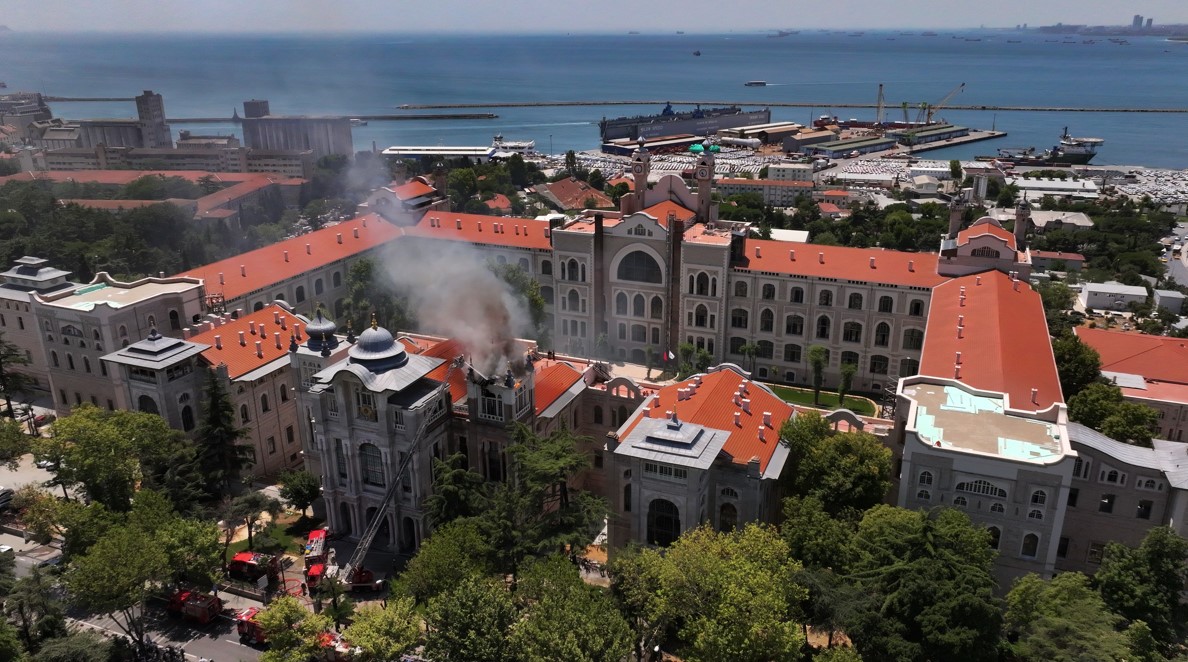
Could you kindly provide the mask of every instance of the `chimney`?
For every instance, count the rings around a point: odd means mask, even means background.
[[[240,346],[246,346],[246,335],[244,331],[238,331],[239,338],[239,342]]]
[[[1038,405],[1038,388],[1031,388],[1031,402]]]
[[[966,299],[966,295],[962,293],[959,297],[959,305],[960,307],[964,307]]]
[[[1020,281],[1016,280],[1013,283],[1013,290],[1017,292],[1019,291],[1019,282]]]
[[[958,318],[958,326],[960,327],[964,325],[964,315],[959,315]]]
[[[741,412],[736,410],[734,413],[734,425],[737,427],[741,427]]]
[[[302,341],[301,330],[301,326],[299,323],[295,323],[293,327],[294,332],[294,336],[297,341]]]
[[[461,219],[456,219],[456,227],[457,231],[462,229],[462,223]]]
[[[914,272],[914,260],[909,260],[908,265],[908,271],[910,272]]]
[[[361,220],[362,222],[362,227],[365,228],[367,227],[367,217],[363,216]]]
[[[221,335],[215,335],[215,348],[221,350],[222,348]],[[1033,395],[1034,393],[1034,388],[1033,390]],[[1033,396],[1033,401],[1034,399],[1034,394]]]
[[[312,253],[311,252],[311,244],[306,242],[305,247],[307,255]]]
[[[273,311],[274,315],[274,324],[280,324],[280,315],[279,311]]]
[[[517,223],[514,226],[514,232],[516,236],[519,236],[520,232],[520,227]]]
[[[240,267],[241,277],[246,277],[246,266],[241,264]]]
[[[792,249],[789,252],[789,257],[790,261],[795,261],[795,251],[796,250]]]
[[[279,322],[282,329],[287,329],[287,320],[286,316],[281,315],[279,319]]]
[[[758,437],[760,441],[761,442],[765,443],[765,428],[761,426],[758,430]]]
[[[159,273],[158,277],[163,279],[165,276],[165,272],[163,271],[159,271]]]
[[[288,250],[284,250],[286,251],[283,251],[284,260],[286,263],[289,262],[289,254]]]
[[[761,247],[759,246],[755,246],[755,257],[757,258],[761,257]]]
[[[751,407],[750,409],[751,400],[748,398],[743,398],[742,403],[743,411],[749,414],[751,413]]]
[[[957,351],[955,357],[955,364],[959,366],[962,362],[962,353],[959,351]]]
[[[256,341],[255,344],[256,350],[256,354],[259,359],[263,357],[262,345],[262,341]]]
[[[749,381],[745,379],[740,382],[740,393],[744,394],[745,396],[748,392]]]
[[[353,229],[353,237],[356,239],[360,238],[359,237],[359,230],[360,229],[357,228]]]
[[[958,325],[957,328],[957,338],[959,339],[963,339],[963,334],[964,326],[962,325]]]
[[[343,242],[342,237],[342,233],[336,233],[336,239],[338,244],[342,244]]]
[[[733,397],[733,402],[736,406],[740,406],[741,404],[741,397],[739,393],[735,393]]]
[[[818,257],[819,255],[819,263],[824,265],[825,261],[825,257],[823,252],[819,252]]]
[[[225,279],[224,274],[223,272],[219,272],[218,276],[219,284],[221,285],[225,284]]]
[[[255,322],[253,321],[249,321],[249,328],[252,335],[257,335],[256,326]]]
[[[978,287],[979,286],[981,285],[981,281],[982,279],[980,275],[977,275],[975,279],[975,283]]]
[[[960,365],[956,365],[954,369],[954,378],[960,381],[961,377],[961,369]]]
[[[767,427],[772,427],[772,412],[763,412],[763,425]]]
[[[481,232],[482,230],[482,221],[476,221],[477,232]]]
[[[876,268],[876,264],[875,257],[871,256],[869,259],[869,267],[872,269]]]
[[[274,332],[275,345],[278,350],[282,348],[281,336],[280,332]]]

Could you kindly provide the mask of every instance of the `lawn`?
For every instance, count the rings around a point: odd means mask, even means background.
[[[301,517],[285,514],[276,521],[253,533],[254,551],[288,554],[294,556],[301,556],[310,531],[322,525],[321,520],[309,517]],[[228,553],[228,559],[236,553],[247,549],[249,543],[245,539],[231,543]]]
[[[826,409],[838,409],[839,405],[836,393],[822,390],[820,394],[819,405],[813,405],[813,394],[811,389],[799,389],[771,384],[766,384],[773,392],[787,402],[798,405],[802,405],[811,407],[816,406]],[[876,411],[874,404],[866,398],[858,396],[847,395],[845,402],[845,407],[857,414],[865,416],[876,416]]]

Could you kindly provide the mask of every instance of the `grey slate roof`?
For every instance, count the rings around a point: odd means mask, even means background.
[[[1071,443],[1078,443],[1106,454],[1122,462],[1136,466],[1162,471],[1163,467],[1154,449],[1141,447],[1117,441],[1079,423],[1069,422],[1067,426]]]
[[[1188,489],[1188,444],[1164,440],[1153,440],[1155,451],[1162,465],[1163,470],[1170,484],[1174,487],[1180,489]]]
[[[721,452],[729,436],[729,432],[705,427],[683,421],[675,428],[670,419],[643,418],[626,438],[621,441],[614,453],[669,464],[703,469],[708,469]]]
[[[345,360],[328,367],[314,375],[313,380],[315,384],[309,390],[314,393],[320,393],[330,384],[338,373],[345,371],[356,375],[367,389],[374,392],[401,391],[417,381],[445,362],[444,359],[428,357],[420,355],[408,355],[406,365],[376,374],[361,365]]]

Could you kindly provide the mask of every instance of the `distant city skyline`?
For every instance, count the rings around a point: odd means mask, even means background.
[[[559,3],[554,0],[508,0],[504,2],[469,0],[439,0],[429,3],[406,3],[387,0],[340,0],[330,3],[301,0],[196,0],[184,3],[155,0],[106,0],[84,3],[73,0],[8,0],[0,21],[14,31],[184,32],[223,33],[294,32],[486,33],[643,32],[749,32],[779,29],[868,29],[1013,27],[1022,23],[1032,27],[1057,23],[1129,26],[1135,13],[1154,20],[1155,25],[1188,22],[1188,4],[1180,0],[1149,0],[1128,6],[1106,0],[998,0],[990,13],[982,2],[941,3],[934,0],[903,0],[893,3],[878,3],[867,0],[838,0],[825,4],[792,0],[724,5],[717,0],[662,0]]]

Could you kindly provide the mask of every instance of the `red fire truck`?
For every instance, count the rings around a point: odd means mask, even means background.
[[[259,646],[266,643],[266,638],[256,616],[263,610],[258,607],[250,607],[236,613],[235,618],[237,632],[242,642],[250,645]],[[342,662],[350,659],[359,652],[358,648],[352,646],[337,633],[331,631],[320,634],[319,641],[322,648],[322,653],[319,659],[328,662]]]
[[[170,598],[167,604],[166,609],[171,616],[188,619],[204,625],[215,618],[222,612],[223,606],[221,599],[214,595],[200,592],[192,589],[182,589],[175,592]]]
[[[252,582],[256,581],[261,577],[267,575],[270,581],[275,581],[280,575],[280,560],[278,556],[249,551],[235,553],[228,565],[228,572],[234,578]]]
[[[307,542],[304,548],[304,564],[307,569],[312,565],[318,563],[325,563],[327,559],[329,549],[327,545],[327,539],[328,531],[325,527],[309,531]]]

